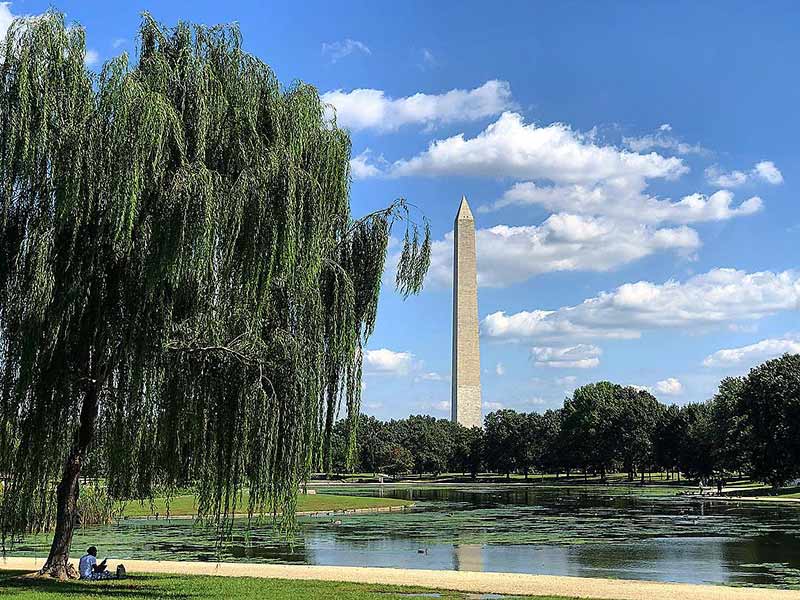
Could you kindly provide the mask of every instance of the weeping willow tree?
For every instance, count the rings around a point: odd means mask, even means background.
[[[363,343],[373,331],[388,241],[394,226],[405,233],[396,284],[401,295],[419,292],[430,258],[429,231],[417,226],[404,200],[356,221],[349,211],[349,136],[326,115],[315,88],[300,83],[284,89],[266,64],[243,51],[236,27],[162,26],[145,14],[140,28],[138,61],[131,65],[124,54],[108,62],[98,76],[86,71],[84,32],[53,11],[36,19],[14,21],[0,49],[0,475],[3,487],[0,522],[4,545],[20,534],[55,527],[52,547],[42,572],[63,578],[75,574],[67,561],[76,520],[81,470],[95,453],[104,452],[108,490],[115,497],[148,498],[154,490],[190,481],[197,485],[199,517],[209,525],[224,526],[236,514],[280,516],[285,527],[292,524],[298,486],[314,469],[323,468],[331,429],[338,410],[346,411],[352,440],[357,428]]]

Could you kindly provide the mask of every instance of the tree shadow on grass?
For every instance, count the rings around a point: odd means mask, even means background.
[[[171,599],[186,600],[192,598],[192,594],[183,593],[172,589],[166,589],[161,586],[149,584],[147,577],[130,576],[123,580],[84,581],[80,580],[60,581],[52,579],[30,577],[30,572],[7,572],[0,574],[0,597],[7,598],[29,595],[39,598],[49,595],[64,597],[103,598],[117,598],[127,600],[151,599],[161,597],[168,594]]]

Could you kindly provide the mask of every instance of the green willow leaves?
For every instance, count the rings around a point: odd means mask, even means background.
[[[55,484],[77,439],[81,411],[90,392],[99,396],[96,430],[88,456],[102,455],[102,476],[115,497],[146,498],[154,490],[194,483],[199,488],[199,516],[220,526],[236,512],[283,514],[283,525],[291,526],[297,486],[312,470],[323,468],[331,429],[342,403],[350,418],[351,448],[359,411],[362,345],[373,329],[391,229],[399,224],[406,232],[395,283],[403,296],[420,291],[430,260],[430,234],[419,230],[404,200],[355,222],[350,215],[350,137],[328,118],[315,88],[301,83],[283,88],[267,65],[243,51],[237,27],[161,26],[145,14],[141,25],[139,59],[134,65],[125,54],[108,62],[97,76],[85,70],[83,30],[65,25],[62,15],[52,12],[12,24],[0,51],[0,475],[5,478],[0,523],[4,535],[43,528],[52,521]]]

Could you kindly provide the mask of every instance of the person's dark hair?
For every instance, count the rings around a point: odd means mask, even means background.
[[[97,552],[97,548],[94,546],[90,546],[87,550],[87,554],[94,556],[96,556]]]

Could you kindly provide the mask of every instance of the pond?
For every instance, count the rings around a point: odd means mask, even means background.
[[[87,528],[76,533],[74,545],[79,551],[91,544],[100,546],[103,557],[169,560],[240,561],[512,572],[684,582],[774,586],[800,588],[800,508],[792,506],[738,504],[684,498],[632,488],[509,486],[449,487],[384,487],[338,490],[338,493],[378,495],[415,500],[415,507],[404,512],[302,518],[298,532],[290,541],[274,533],[269,526],[246,530],[243,524],[235,526],[232,539],[218,548],[213,535],[185,520],[126,520],[114,526]],[[47,538],[32,537],[17,545],[12,555],[45,554],[49,546]],[[334,488],[319,492],[337,493]]]

